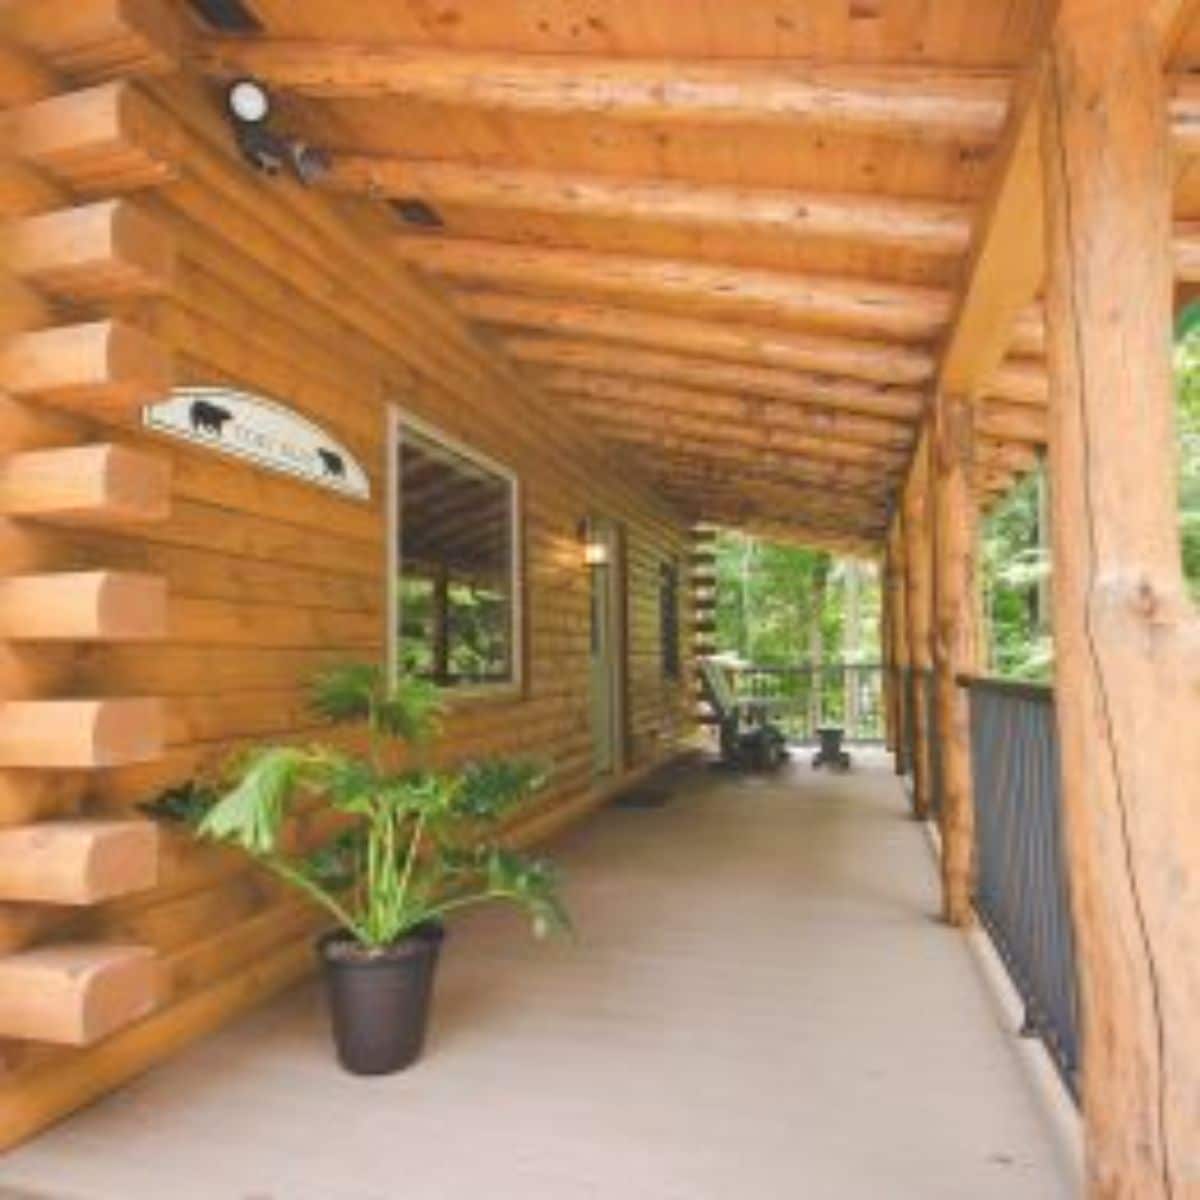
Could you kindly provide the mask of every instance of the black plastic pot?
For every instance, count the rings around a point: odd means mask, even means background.
[[[329,1000],[332,1030],[339,1060],[346,1071],[360,1075],[376,1075],[398,1072],[416,1061],[423,1048],[435,971],[444,934],[441,924],[425,923],[388,948],[373,951],[363,947],[344,929],[322,935],[316,947],[323,968]]]

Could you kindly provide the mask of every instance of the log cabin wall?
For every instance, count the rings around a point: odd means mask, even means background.
[[[54,65],[11,50],[0,65],[18,161],[8,170],[3,202],[13,222],[17,332],[4,351],[0,467],[4,730],[0,740],[0,1027],[0,1144],[12,1144],[309,970],[312,912],[234,855],[153,830],[134,807],[255,739],[318,737],[303,701],[303,681],[327,661],[385,653],[386,410],[393,402],[516,472],[522,491],[526,681],[518,699],[462,701],[451,710],[443,751],[449,759],[495,752],[538,756],[553,766],[552,784],[512,834],[535,839],[596,803],[588,706],[589,584],[576,531],[582,517],[599,513],[623,525],[628,581],[628,778],[672,754],[692,722],[690,674],[663,679],[659,596],[664,563],[686,568],[690,545],[684,519],[596,450],[580,426],[532,394],[432,291],[372,249],[384,217],[255,176],[239,159],[208,88],[176,69],[175,29],[156,19],[84,45]],[[372,501],[362,504],[142,430],[140,407],[182,384],[226,384],[280,400],[323,426],[361,459],[372,480]],[[68,867],[47,886],[21,867],[31,852]],[[687,588],[680,588],[680,625],[687,630]]]

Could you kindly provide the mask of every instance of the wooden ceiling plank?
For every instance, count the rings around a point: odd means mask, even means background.
[[[224,78],[250,73],[268,83],[309,97],[341,99],[391,97],[436,104],[544,114],[598,114],[612,120],[721,124],[777,124],[845,129],[869,136],[916,138],[974,145],[991,143],[1002,126],[1008,80],[1000,73],[878,67],[823,66],[795,63],[686,61],[677,59],[598,58],[575,55],[469,52],[425,46],[213,37],[200,46],[199,57],[208,71]]]
[[[857,488],[868,488],[877,485],[885,489],[894,486],[899,476],[897,471],[883,464],[870,468],[855,464],[834,462],[825,457],[818,458],[772,450],[759,450],[733,444],[723,438],[701,437],[648,430],[617,420],[606,424],[601,435],[607,441],[655,446],[667,453],[680,453],[718,464],[773,468],[786,474],[793,472],[800,479],[809,467],[814,471],[813,478],[835,479]]]
[[[539,373],[536,381],[545,392],[604,402],[619,412],[635,412],[642,409],[679,412],[738,425],[756,422],[772,428],[893,449],[909,449],[913,438],[913,423],[857,415],[819,406],[804,405],[789,401],[762,400],[739,393],[713,392],[568,368],[555,368]]]
[[[454,296],[455,305],[464,315],[490,326],[538,330],[614,342],[818,374],[841,375],[873,382],[917,385],[931,380],[935,364],[931,355],[917,349],[880,342],[801,334],[769,327],[708,321],[642,310],[528,296],[500,291],[461,291]]]
[[[721,229],[739,233],[762,233],[795,240],[823,239],[933,255],[956,256],[967,251],[971,233],[970,211],[967,205],[889,197],[701,185],[697,183],[572,174],[441,161],[425,161],[338,153],[321,179],[322,186],[369,196],[420,199],[432,205],[531,212],[561,216],[649,222],[699,229]]]
[[[915,419],[922,412],[922,396],[918,390],[823,376],[812,376],[771,368],[728,363],[663,352],[608,347],[591,343],[544,337],[512,337],[501,342],[509,356],[518,362],[545,367],[561,367],[689,385],[698,389],[772,398],[894,420]]]
[[[762,449],[768,449],[832,461],[902,467],[907,460],[907,452],[858,442],[837,440],[807,435],[764,423],[734,422],[717,417],[665,409],[616,407],[608,401],[568,396],[568,406],[590,425],[601,427],[609,424],[710,438],[716,441]]]
[[[944,332],[951,315],[951,296],[940,289],[878,283],[840,277],[799,275],[781,271],[729,267],[717,264],[495,242],[479,239],[403,235],[395,238],[392,246],[403,260],[434,276],[509,286],[522,290],[567,292],[577,300],[581,291],[617,298],[625,304],[635,297],[685,308],[690,315],[754,318],[910,342],[929,341]]]

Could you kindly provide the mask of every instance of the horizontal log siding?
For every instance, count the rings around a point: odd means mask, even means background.
[[[109,302],[82,315],[48,306],[31,314],[34,325],[118,315],[176,354],[180,383],[235,384],[294,405],[361,456],[375,494],[367,506],[141,431],[133,417],[80,415],[1,401],[2,453],[103,440],[162,455],[173,467],[171,516],[165,521],[115,530],[0,521],[0,557],[5,573],[105,569],[151,572],[168,583],[168,639],[152,646],[3,647],[0,680],[6,697],[159,696],[165,702],[167,750],[158,761],[87,774],[11,773],[0,779],[0,827],[71,814],[124,814],[157,791],[260,737],[311,738],[320,734],[304,709],[303,682],[317,666],[343,656],[378,657],[385,647],[385,406],[395,402],[514,469],[523,485],[527,682],[519,701],[462,703],[452,710],[442,751],[448,760],[488,753],[535,755],[553,765],[552,785],[522,818],[532,830],[584,811],[593,797],[588,696],[588,584],[575,531],[581,517],[594,511],[623,522],[629,546],[629,768],[634,772],[669,754],[688,730],[690,684],[662,680],[658,596],[660,564],[685,557],[686,531],[680,519],[597,453],[581,431],[549,408],[534,414],[517,378],[470,337],[450,309],[361,234],[373,218],[347,223],[334,206],[287,183],[261,183],[231,155],[223,129],[190,83],[174,79],[145,86],[175,131],[179,177],[138,200],[175,240],[179,264],[168,294]],[[91,1049],[75,1051],[12,1042],[0,1047],[0,1144],[28,1134],[307,971],[313,914],[235,855],[168,836],[157,888],[83,911],[0,905],[0,950],[10,951],[62,936],[129,938],[153,946],[162,958],[162,999],[154,1016]],[[63,184],[32,175],[16,200],[33,213],[80,203]]]

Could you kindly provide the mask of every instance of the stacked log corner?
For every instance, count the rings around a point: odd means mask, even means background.
[[[522,755],[556,763],[550,784],[509,833],[515,841],[544,836],[602,804],[610,789],[594,780],[588,705],[588,583],[576,537],[581,513],[602,511],[627,530],[630,772],[616,787],[677,753],[694,726],[692,679],[664,680],[661,635],[662,564],[687,560],[690,533],[678,513],[614,466],[584,431],[498,357],[388,251],[385,223],[281,179],[264,180],[247,168],[209,91],[186,67],[172,74],[169,0],[15,0],[24,45],[1,71],[22,157],[5,197],[18,224],[15,341],[2,351],[7,382],[0,397],[0,508],[4,623],[18,634],[0,647],[0,751],[13,762],[48,751],[46,716],[67,722],[55,766],[0,766],[0,958],[15,968],[0,980],[0,1144],[7,1146],[94,1099],[312,970],[313,908],[241,858],[166,831],[149,845],[135,806],[263,739],[310,739],[306,680],[330,660],[383,658],[387,625],[388,417],[392,403],[510,467],[521,479],[527,675],[518,696],[456,708],[439,751],[451,762],[472,755]],[[279,400],[327,430],[364,464],[373,495],[364,503],[145,430],[137,410],[175,383],[227,385]],[[31,984],[57,1006],[38,1016],[23,1005]],[[72,970],[46,951],[85,942]],[[311,820],[297,828],[308,845],[328,832]],[[82,585],[63,603],[63,575]],[[57,594],[53,612],[34,601]],[[354,746],[354,732],[328,734]]]
[[[92,782],[101,772],[154,762],[164,753],[163,709],[159,699],[140,695],[83,694],[75,667],[86,646],[161,640],[168,628],[166,581],[154,573],[109,568],[97,555],[83,568],[80,553],[57,530],[166,516],[169,504],[169,476],[162,463],[104,440],[102,428],[134,419],[139,405],[162,397],[172,384],[172,361],[156,340],[112,312],[111,304],[169,290],[175,265],[168,232],[133,200],[103,194],[120,167],[139,158],[135,125],[113,117],[125,90],[73,91],[17,42],[0,25],[0,102],[5,110],[4,264],[0,367],[0,654],[0,1039],[86,1047],[146,1017],[158,1002],[161,975],[154,950],[133,940],[90,936],[86,910],[154,888],[161,877],[159,831],[146,819],[87,816]],[[34,5],[6,8],[17,34],[35,17]]]
[[[689,587],[691,594],[692,628],[692,655],[696,662],[717,651],[716,629],[716,545],[717,529],[707,525],[692,526],[689,568]],[[703,691],[697,677],[695,698],[698,717],[701,723],[711,725],[716,718],[705,701]]]

